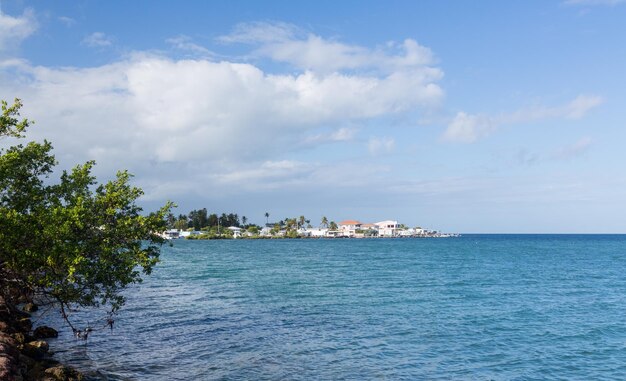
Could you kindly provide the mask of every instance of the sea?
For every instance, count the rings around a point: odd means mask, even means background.
[[[112,330],[105,325],[103,312],[73,315],[80,326],[94,329],[87,340],[76,339],[54,311],[40,311],[35,325],[48,324],[60,328],[60,337],[49,341],[55,358],[82,370],[90,380],[626,380],[626,235],[465,235],[455,238],[240,240],[191,241],[177,240],[163,247],[160,263],[142,284],[127,289],[127,304],[116,317]]]

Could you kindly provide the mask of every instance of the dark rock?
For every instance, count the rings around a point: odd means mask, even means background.
[[[42,359],[45,355],[49,348],[48,343],[42,340],[38,340],[36,341],[28,342],[22,346],[21,352],[25,355],[37,360]]]
[[[31,316],[31,314],[29,313],[16,308],[11,308],[10,311],[13,316],[17,319],[24,318],[30,318]]]
[[[27,370],[25,374],[25,379],[27,380],[48,381],[52,379],[46,377],[45,372],[46,368],[44,363],[40,361],[34,361],[31,365],[27,367]]]
[[[10,325],[6,322],[4,321],[0,321],[0,332],[9,333],[13,332],[14,331]]]
[[[14,380],[16,375],[18,374],[18,363],[19,353],[16,346],[17,344],[13,338],[1,332],[0,333],[0,380]]]
[[[28,371],[27,370],[35,366],[36,361],[33,359],[23,354],[20,354],[18,358],[19,360],[19,364],[20,368],[24,374]]]
[[[64,381],[78,381],[83,380],[83,376],[81,373],[70,367],[65,366],[61,365],[57,365],[59,366],[52,367],[45,370],[45,375],[49,377],[53,380]]]
[[[23,311],[30,313],[34,312],[38,310],[38,306],[35,304],[31,302],[29,303],[28,303],[23,307]]]
[[[8,380],[10,381],[15,379],[14,375],[17,373],[17,367],[15,363],[11,357],[5,356],[0,356],[0,380]]]
[[[33,334],[36,339],[39,339],[54,338],[58,337],[58,332],[54,329],[50,327],[46,326],[40,326],[35,329]]]
[[[21,318],[17,320],[16,323],[17,328],[21,330],[26,332],[30,332],[32,328],[32,322],[30,318]]]
[[[19,332],[17,333],[10,334],[15,340],[18,344],[23,344],[27,342],[28,341],[33,341],[31,340],[27,340],[26,336],[24,333]]]
[[[7,335],[0,332],[0,354],[6,353],[7,354],[11,356],[17,356],[18,353],[16,347],[17,349],[17,344],[18,344],[15,339]]]

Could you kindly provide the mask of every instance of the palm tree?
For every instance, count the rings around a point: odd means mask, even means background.
[[[328,228],[328,222],[329,224],[327,217],[325,216],[324,215],[321,221],[321,226],[324,227]]]
[[[338,228],[337,224],[333,221],[331,221],[330,224],[330,230],[338,230]]]
[[[166,217],[167,223],[167,227],[170,229],[174,227],[174,223],[176,222],[176,218],[174,214],[172,213],[168,213]]]
[[[268,219],[270,214],[267,212],[265,212],[266,221],[266,225],[269,224]]]
[[[242,216],[242,219],[241,217],[243,227],[245,227],[247,223],[247,218],[246,216]]]
[[[298,218],[298,228],[303,228],[306,222],[306,218],[302,215]]]

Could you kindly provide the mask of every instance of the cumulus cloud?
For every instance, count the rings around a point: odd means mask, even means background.
[[[22,15],[18,17],[13,17],[5,14],[0,10],[0,55],[4,51],[17,46],[25,39],[37,30],[37,22],[33,11],[30,9],[25,10]]]
[[[113,42],[112,38],[101,32],[94,32],[83,39],[82,43],[88,47],[101,48],[111,46]]]
[[[61,165],[66,167],[85,160],[96,159],[98,174],[109,174],[116,169],[128,168],[147,192],[148,198],[171,197],[187,192],[204,193],[233,188],[277,189],[307,182],[317,184],[333,179],[333,186],[359,184],[359,180],[346,174],[354,170],[349,163],[313,164],[288,159],[304,147],[312,148],[328,144],[341,144],[355,140],[359,126],[403,114],[431,109],[442,101],[444,93],[439,83],[444,73],[436,65],[431,51],[411,40],[371,48],[346,44],[305,32],[289,23],[255,23],[238,25],[232,34],[221,38],[222,43],[253,43],[252,52],[270,60],[291,63],[296,69],[267,72],[261,66],[229,60],[216,61],[212,53],[183,34],[165,41],[176,49],[191,53],[187,60],[136,51],[122,60],[100,66],[81,68],[36,66],[20,59],[0,60],[0,99],[19,97],[25,102],[24,114],[38,122],[28,137],[39,140],[46,138],[53,142]],[[371,138],[367,145],[372,154],[390,153],[394,148],[394,138]],[[83,40],[83,45],[99,48],[112,46],[113,38],[97,31]],[[307,58],[298,62],[300,53]],[[375,169],[369,168],[369,180]]]
[[[233,181],[232,173],[239,173],[259,179],[270,173],[294,173],[285,167],[276,168],[279,159],[306,143],[314,145],[353,140],[356,130],[347,127],[364,121],[427,108],[439,102],[444,94],[437,83],[438,76],[400,71],[377,75],[351,73],[302,71],[298,73],[270,74],[255,65],[225,61],[217,62],[207,59],[189,59],[177,60],[157,55],[138,53],[125,60],[92,68],[49,68],[18,61],[0,70],[0,76],[7,76],[0,91],[0,98],[10,99],[19,93],[25,103],[24,114],[38,121],[30,136],[51,139],[57,148],[60,162],[73,163],[89,159],[97,159],[104,172],[121,167],[140,174],[143,184],[153,184],[155,189],[146,189],[152,194],[191,188],[193,184],[184,185],[187,176],[206,184],[226,184]],[[393,139],[372,143],[374,151],[386,152],[393,148]],[[175,187],[162,182],[175,182]],[[203,172],[215,175],[202,177]],[[292,170],[305,171],[300,167]]]
[[[444,140],[465,143],[472,143],[493,133],[502,125],[508,125],[552,119],[582,119],[588,112],[605,102],[602,97],[594,95],[580,95],[571,101],[563,105],[554,107],[538,106],[524,108],[511,113],[504,113],[496,116],[480,115],[474,115],[459,111],[449,124],[443,135]]]

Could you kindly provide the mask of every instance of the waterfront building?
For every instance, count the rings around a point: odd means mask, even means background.
[[[356,220],[346,220],[344,221],[343,221],[338,224],[339,230],[341,236],[350,237],[354,237],[356,234],[356,230],[360,230],[362,225],[362,223]]]
[[[390,220],[385,220],[387,221],[383,221],[375,223],[375,224],[378,228],[378,232],[379,236],[384,237],[391,237],[396,236],[399,229],[398,223],[399,222]]]

